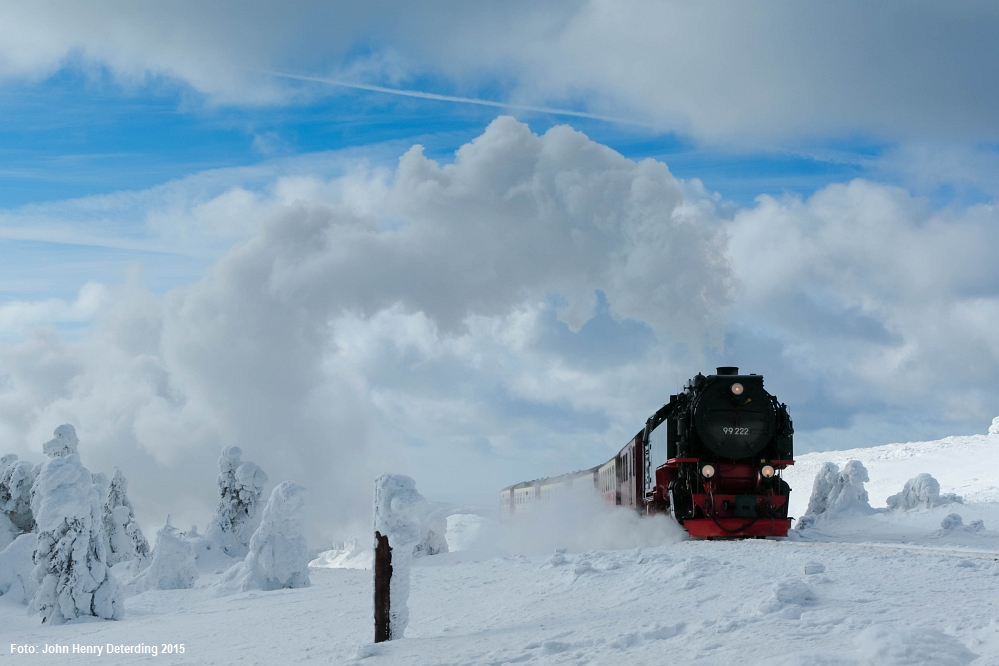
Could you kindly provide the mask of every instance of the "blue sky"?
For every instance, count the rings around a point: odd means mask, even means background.
[[[318,96],[306,103],[248,107],[210,104],[202,95],[177,81],[161,80],[126,87],[105,72],[82,71],[70,65],[43,81],[18,81],[6,84],[0,106],[5,122],[0,134],[3,168],[0,172],[0,195],[5,210],[25,205],[125,190],[143,189],[199,171],[256,164],[276,157],[389,143],[422,143],[433,158],[448,162],[457,148],[479,134],[503,110],[453,102],[403,98],[384,93],[353,90],[318,84],[309,86]],[[556,124],[568,123],[589,137],[633,159],[651,158],[666,162],[678,178],[701,178],[706,187],[741,205],[749,205],[758,194],[809,194],[825,184],[867,175],[887,146],[870,141],[843,140],[810,149],[765,151],[743,150],[736,152],[704,146],[675,132],[621,123],[507,109],[539,134]],[[482,99],[502,102],[502,91],[487,88],[479,91]],[[416,80],[410,83],[436,93],[433,82]]]
[[[390,468],[412,474],[438,497],[481,499],[509,482],[595,464],[621,446],[684,378],[718,364],[760,373],[792,410],[799,452],[982,432],[999,409],[992,387],[999,378],[999,278],[993,258],[999,242],[999,96],[997,14],[992,3],[773,3],[764,9],[709,3],[583,1],[419,8],[386,0],[365,7],[301,2],[138,5],[52,3],[0,8],[0,447],[31,459],[58,423],[74,422],[96,469],[126,461],[145,488],[140,505],[165,514],[174,492],[163,484],[182,470],[211,469],[220,445],[235,443],[276,475],[321,486],[320,498],[343,505],[339,514],[315,519],[330,531],[363,517],[367,479]],[[506,108],[407,96],[279,76],[275,72],[506,104]],[[171,509],[191,522],[213,501],[211,485],[191,476],[184,506]]]

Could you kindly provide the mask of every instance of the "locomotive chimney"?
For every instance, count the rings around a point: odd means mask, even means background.
[[[716,371],[718,376],[731,375],[738,375],[738,367],[728,366],[724,366],[720,367],[717,367]]]

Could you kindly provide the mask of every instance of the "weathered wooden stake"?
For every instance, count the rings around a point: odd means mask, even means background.
[[[390,617],[390,584],[392,575],[391,552],[387,536],[382,535],[376,530],[375,535],[376,542],[374,568],[374,599],[375,643],[387,641],[392,639]]]

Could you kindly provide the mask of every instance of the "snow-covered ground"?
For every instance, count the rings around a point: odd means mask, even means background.
[[[626,664],[925,665],[999,664],[999,477],[994,471],[999,437],[981,436],[802,456],[791,475],[797,516],[803,514],[815,472],[827,461],[861,460],[868,470],[871,506],[877,508],[920,472],[931,472],[943,491],[965,495],[965,503],[906,512],[881,512],[831,517],[782,540],[686,541],[666,524],[607,509],[588,509],[557,520],[541,517],[527,525],[499,526],[480,516],[449,520],[448,543],[461,546],[458,551],[413,560],[409,623],[404,640],[373,645],[371,571],[331,566],[363,562],[364,547],[350,546],[313,562],[310,587],[216,596],[212,587],[220,574],[204,570],[193,589],[147,592],[127,598],[124,620],[45,627],[21,605],[0,597],[0,663],[71,663],[132,664],[151,656],[11,655],[8,643],[37,646],[183,644],[185,653],[156,656],[155,663],[212,664],[292,664],[301,663],[389,665],[471,664]],[[960,514],[964,527],[982,519],[986,529],[940,529],[945,516]],[[569,550],[551,553],[550,547],[561,542]],[[517,555],[542,549],[549,554]]]

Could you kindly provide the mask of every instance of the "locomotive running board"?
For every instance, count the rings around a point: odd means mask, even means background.
[[[769,536],[786,537],[791,526],[791,519],[780,519],[760,518],[747,525],[747,518],[718,518],[717,522],[711,519],[688,519],[683,521],[683,527],[691,537],[725,537],[729,538],[748,537],[764,537]]]

